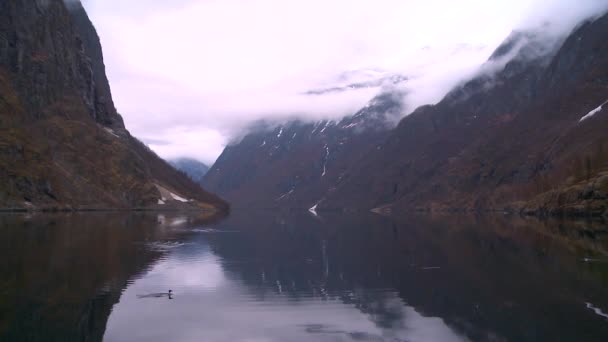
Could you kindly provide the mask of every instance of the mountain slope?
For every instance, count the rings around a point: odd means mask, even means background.
[[[145,208],[160,206],[162,201],[169,207],[183,206],[227,209],[227,204],[217,197],[203,190],[195,183],[174,169],[129,134],[114,106],[105,72],[99,39],[82,6],[76,2],[67,7],[62,0],[35,1],[7,0],[0,2],[0,207],[9,208]],[[187,203],[172,198],[161,201],[163,188],[180,198],[193,199]]]
[[[608,149],[608,116],[605,109],[598,110],[587,120],[580,119],[608,100],[608,15],[578,27],[554,52],[542,54],[534,53],[536,41],[528,38],[524,44],[517,43],[523,36],[517,33],[498,49],[487,65],[496,68],[494,73],[487,72],[451,92],[438,105],[422,107],[402,120],[383,145],[381,151],[371,151],[324,204],[326,208],[367,208],[382,207],[400,211],[414,208],[427,210],[456,209],[522,209],[528,212],[608,214]],[[497,69],[495,62],[516,47],[515,58]]]
[[[395,129],[372,130],[345,137],[343,131],[348,122],[337,124],[340,129],[331,130],[324,125],[294,122],[276,128],[271,132],[259,130],[226,149],[203,182],[212,189],[241,205],[329,210],[358,209],[362,210],[379,209],[396,211],[419,210],[503,210],[542,214],[608,215],[608,34],[608,15],[581,24],[567,37],[552,36],[545,26],[538,31],[513,32],[480,69],[477,76],[453,90],[438,104],[419,108],[400,122]],[[322,135],[315,127],[324,127]]]
[[[391,94],[384,94],[375,98],[364,108],[354,115],[345,118],[338,122],[325,120],[313,123],[306,123],[295,120],[276,127],[269,126],[262,123],[238,143],[228,146],[204,178],[203,183],[210,190],[220,194],[235,206],[261,208],[289,207],[300,208],[309,208],[320,201],[341,182],[344,174],[366,154],[367,150],[373,148],[384,139],[390,127],[386,121],[397,114],[401,107],[398,96]]]
[[[180,158],[173,160],[169,160],[169,162],[172,166],[178,170],[183,172],[194,181],[199,184],[202,184],[203,176],[209,171],[209,167],[205,164],[197,160],[188,158]]]

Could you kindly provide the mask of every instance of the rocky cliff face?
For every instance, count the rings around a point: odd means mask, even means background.
[[[87,51],[87,57],[89,57],[94,83],[91,101],[93,105],[93,114],[96,121],[104,125],[117,129],[124,128],[123,120],[116,110],[113,102],[110,88],[105,71],[102,48],[96,31],[80,1],[71,1],[65,3],[70,13],[74,28],[82,42],[84,50]]]
[[[234,205],[239,207],[268,208],[281,207],[310,208],[336,189],[342,182],[346,173],[365,155],[383,141],[390,129],[387,119],[397,114],[401,107],[398,96],[391,94],[384,94],[375,98],[364,108],[355,114],[338,121],[330,121],[326,120],[312,123],[293,121],[274,127],[261,123],[248,135],[239,142],[227,147],[203,180],[203,185],[212,191],[220,193]]]
[[[0,3],[0,208],[128,208],[157,206],[174,200],[163,200],[162,189],[167,189],[178,198],[193,200],[187,205],[222,208],[227,208],[226,204],[217,197],[205,191],[171,167],[129,134],[114,106],[105,72],[99,39],[80,2],[70,2],[69,7],[61,0],[7,0]]]
[[[496,51],[473,79],[453,90],[438,104],[419,108],[401,121],[396,128],[380,133],[365,133],[341,142],[341,131],[326,131],[326,138],[306,146],[316,146],[311,150],[296,150],[293,146],[303,146],[294,139],[305,139],[306,135],[288,140],[295,131],[288,125],[287,138],[279,134],[281,126],[271,134],[252,134],[235,146],[228,147],[205,181],[218,193],[235,198],[248,198],[250,202],[257,200],[277,206],[342,210],[347,208],[368,210],[374,208],[397,211],[418,210],[514,210],[536,213],[565,213],[601,215],[608,212],[608,146],[608,102],[608,15],[581,25],[566,38],[549,37],[543,32],[514,32]],[[327,141],[340,141],[341,154],[323,154]],[[314,125],[298,124],[311,130]]]

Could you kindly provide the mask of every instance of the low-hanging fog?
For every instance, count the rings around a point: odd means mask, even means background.
[[[459,1],[443,0],[331,0],[177,0],[82,0],[101,37],[107,70],[116,104],[130,131],[163,157],[192,157],[212,164],[229,140],[242,133],[246,126],[259,119],[280,121],[295,117],[307,119],[337,118],[354,112],[380,91],[380,86],[312,95],[308,92],[375,80],[394,74],[406,76],[409,80],[400,84],[406,94],[404,116],[421,104],[436,103],[453,87],[475,74],[496,48],[514,29],[532,29],[543,27],[551,37],[565,35],[584,19],[608,9],[607,0],[463,0]]]

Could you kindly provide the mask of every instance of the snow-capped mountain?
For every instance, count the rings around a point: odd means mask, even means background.
[[[608,14],[577,27],[567,38],[553,37],[542,32],[514,32],[495,52],[475,77],[454,89],[435,105],[422,106],[403,119],[392,129],[379,123],[401,107],[394,98],[380,96],[356,114],[338,122],[326,121],[313,123],[293,122],[249,134],[240,143],[227,147],[203,183],[239,206],[314,208],[314,213],[329,209],[444,210],[517,210],[526,213],[561,213],[595,215],[608,215],[608,117],[605,113],[608,94]],[[351,82],[348,76],[340,86],[322,87],[311,95],[340,91],[347,85],[376,83]]]
[[[353,115],[337,121],[325,120],[314,122],[291,121],[277,126],[259,123],[256,131],[249,134],[236,144],[228,146],[205,177],[203,183],[207,187],[226,196],[235,206],[260,207],[266,208],[279,206],[296,207],[321,199],[325,193],[334,189],[343,179],[344,173],[371,148],[382,140],[395,122],[394,118],[399,117],[401,108],[401,94],[387,93],[378,96],[371,100],[368,105]]]

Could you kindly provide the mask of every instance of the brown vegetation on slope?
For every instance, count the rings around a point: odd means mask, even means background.
[[[228,210],[228,205],[216,196],[209,193],[174,169],[129,134],[113,104],[105,73],[99,40],[81,5],[68,9],[62,0],[52,0],[43,2],[8,0],[0,3],[0,208],[33,209],[97,209],[118,208],[123,209],[156,207],[161,197],[156,185],[162,185],[182,197],[194,200],[180,207],[193,209],[198,208]]]
[[[391,207],[396,211],[419,210],[507,210],[527,208],[527,212],[562,214],[583,214],[582,207],[585,214],[599,215],[608,211],[608,199],[600,188],[573,193],[573,186],[582,181],[600,180],[608,169],[607,140],[608,117],[605,109],[588,119],[580,122],[582,117],[608,99],[608,15],[577,28],[554,54],[536,59],[515,58],[495,75],[482,75],[453,91],[437,105],[420,108],[402,121],[379,151],[374,150],[348,176],[348,180],[323,204],[327,208],[358,208]],[[547,196],[561,199],[548,202]]]

